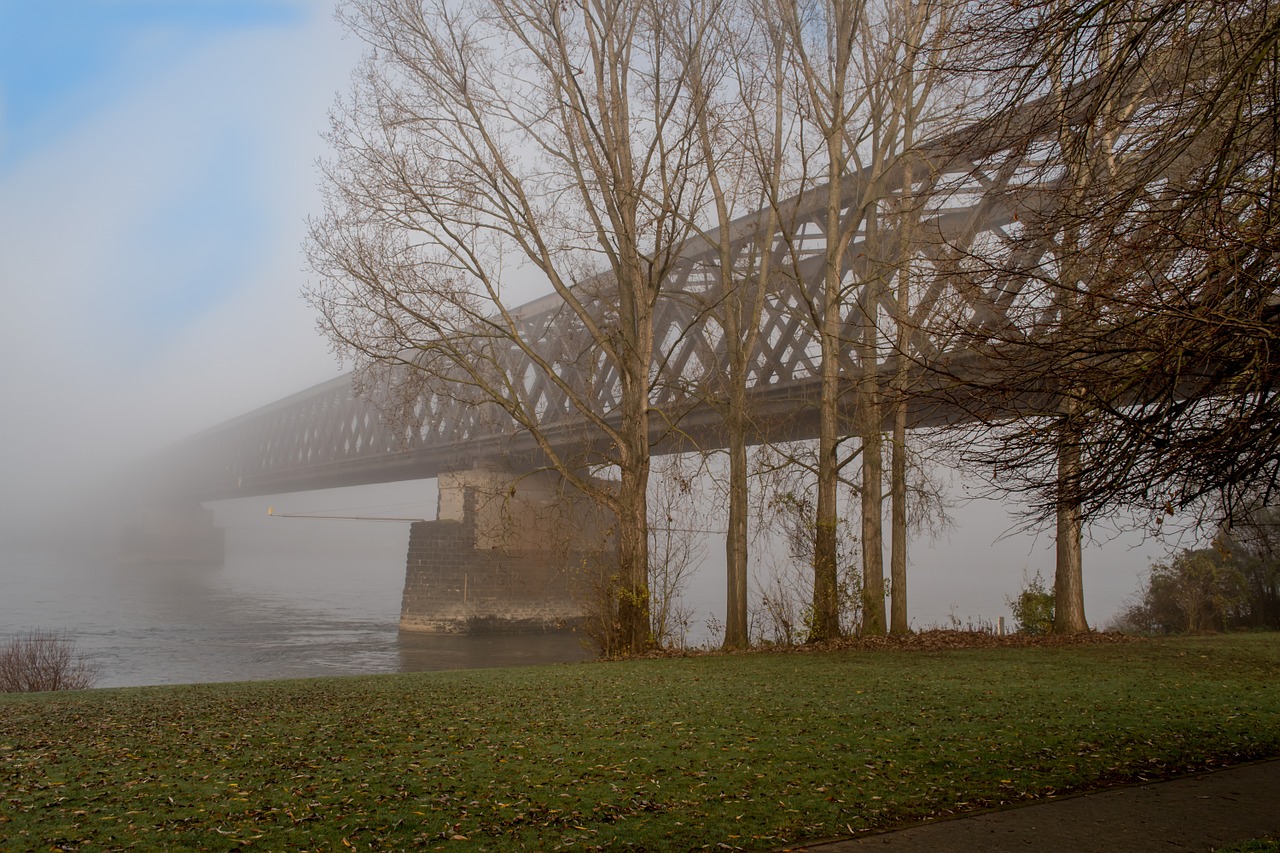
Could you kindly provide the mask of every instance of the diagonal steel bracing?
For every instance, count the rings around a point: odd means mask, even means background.
[[[1033,340],[1054,324],[1054,303],[1044,284],[1056,264],[1052,239],[1026,239],[1051,209],[1055,126],[1027,112],[978,124],[922,147],[912,164],[913,185],[904,186],[902,164],[876,180],[866,171],[843,179],[845,215],[871,210],[850,246],[843,275],[841,374],[851,390],[864,369],[863,326],[875,323],[882,343],[871,356],[885,375],[907,365],[914,424],[948,422],[964,413],[934,367],[950,363],[981,372],[984,341]],[[359,396],[346,375],[210,429],[167,451],[159,461],[168,492],[202,500],[428,477],[496,458],[537,465],[536,444],[495,407],[467,401],[465,393],[426,392],[398,397],[394,380]],[[729,226],[734,258],[770,256],[772,273],[747,374],[758,442],[815,436],[819,376],[817,324],[825,237],[825,186],[782,203],[776,215],[781,227],[768,232],[766,210],[743,217]],[[720,284],[715,234],[685,246],[656,313],[655,341],[663,359],[651,385],[658,447],[715,446],[723,440],[716,397],[727,370],[727,343],[715,318]],[[618,381],[577,317],[556,297],[545,297],[512,312],[540,357],[603,417],[618,410]],[[586,442],[580,416],[569,396],[521,349],[511,345],[499,356],[506,378],[545,430],[566,446]],[[896,284],[909,257],[910,315],[907,353],[896,352]],[[598,279],[588,283],[603,311],[609,283]],[[1001,275],[983,274],[998,264]]]

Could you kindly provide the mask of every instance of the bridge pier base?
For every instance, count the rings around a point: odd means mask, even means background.
[[[587,618],[592,591],[597,590],[614,557],[607,519],[555,473],[520,474],[506,470],[479,469],[440,475],[438,519],[411,525],[400,629],[439,633],[542,632],[575,628]]]
[[[195,505],[188,506],[142,507],[136,510],[132,522],[122,525],[118,557],[121,563],[199,563],[220,565],[224,562],[225,542],[225,530],[214,525],[214,510]]]

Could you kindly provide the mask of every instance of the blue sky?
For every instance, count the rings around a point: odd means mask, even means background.
[[[18,173],[31,158],[84,131],[217,40],[252,32],[285,36],[306,25],[307,8],[275,0],[4,0],[0,8],[0,178]],[[147,341],[162,341],[182,328],[241,280],[249,263],[262,252],[261,238],[267,231],[260,222],[248,178],[265,164],[255,161],[251,135],[233,121],[215,130],[212,151],[192,150],[185,175],[172,177],[168,194],[136,220],[137,265],[131,270],[132,284],[115,282],[108,304],[89,306],[96,316],[113,325],[135,326],[130,339],[144,348]],[[171,252],[182,249],[190,263],[179,278],[148,267],[148,260],[166,256],[147,251],[146,243],[162,244]],[[220,93],[233,101],[236,92],[229,86]],[[150,286],[164,274],[164,287]]]
[[[328,106],[347,83],[361,48],[333,22],[333,0],[0,0],[0,378],[7,415],[0,433],[0,483],[40,481],[59,489],[59,474],[36,460],[53,456],[71,463],[122,459],[328,378],[340,370],[299,294],[306,280],[301,246],[307,217],[320,209],[314,162],[323,155]],[[18,499],[0,485],[0,511]]]
[[[3,94],[3,135],[0,139],[0,174],[12,170],[27,153],[62,134],[70,132],[147,78],[160,74],[203,43],[226,32],[252,28],[297,26],[305,16],[299,6],[269,0],[5,0],[0,3],[0,90]]]

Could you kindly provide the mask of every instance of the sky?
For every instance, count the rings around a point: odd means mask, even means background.
[[[342,371],[299,293],[307,280],[301,248],[308,216],[320,213],[316,160],[324,155],[328,110],[362,52],[333,19],[330,0],[0,0],[0,401],[0,515],[18,520],[42,499],[82,489],[86,474],[123,465],[154,448],[332,377]],[[934,543],[920,543],[912,560],[913,612],[916,625],[998,618],[1027,575],[1052,576],[1052,538],[1003,535],[1014,522],[1007,508],[987,501],[954,505],[955,526]],[[1136,586],[1149,561],[1164,556],[1164,545],[1098,530],[1098,544],[1086,551],[1086,600],[1091,621],[1104,623]],[[715,556],[696,593],[699,611],[716,606],[722,585]]]
[[[28,490],[74,488],[75,473],[132,456],[340,373],[300,293],[305,280],[301,250],[307,216],[319,212],[316,160],[323,154],[327,112],[361,53],[358,44],[344,37],[326,0],[0,0],[0,399],[4,399],[1,512],[27,502]]]

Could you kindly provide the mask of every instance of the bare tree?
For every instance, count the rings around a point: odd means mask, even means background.
[[[654,312],[705,195],[696,137],[697,101],[688,84],[691,56],[674,51],[665,22],[676,7],[665,0],[608,0],[566,4],[552,0],[489,0],[462,6],[443,0],[348,0],[341,18],[370,48],[349,95],[334,109],[330,140],[336,155],[325,167],[326,213],[312,224],[308,247],[312,269],[321,277],[309,295],[333,344],[379,382],[396,366],[406,407],[422,385],[471,403],[499,437],[519,430],[531,436],[542,459],[576,488],[611,511],[616,518],[619,577],[614,593],[623,652],[638,652],[649,643],[647,488],[653,435],[652,400],[658,378]],[[531,288],[554,291],[554,302],[517,312]],[[602,469],[617,472],[612,485],[589,475]],[[543,339],[554,317],[559,331],[554,340]]]
[[[64,633],[37,629],[13,636],[0,648],[0,692],[31,692],[86,689],[92,686],[98,675],[97,667],[76,650],[74,642]]]
[[[857,42],[867,11],[867,0],[836,0],[830,4],[795,1],[779,3],[792,71],[798,83],[798,108],[817,132],[821,174],[827,179],[820,218],[823,242],[820,270],[822,285],[813,299],[804,294],[818,339],[821,384],[818,435],[813,598],[811,639],[830,639],[840,634],[837,555],[837,485],[841,466],[839,447],[843,432],[838,418],[842,396],[840,358],[846,341],[844,322],[846,252],[862,221],[863,207],[846,199],[844,178],[852,172],[849,159],[863,141],[855,131],[866,126],[855,119],[865,106],[866,93],[855,64]],[[804,248],[799,234],[789,234],[793,268],[802,269]],[[864,602],[883,581],[873,579],[872,592],[863,587]]]
[[[668,17],[674,40],[681,46],[696,117],[695,131],[710,200],[705,222],[690,223],[711,260],[700,273],[705,282],[698,292],[700,312],[720,329],[717,351],[711,358],[717,365],[702,392],[707,402],[719,410],[729,464],[726,551],[726,617],[723,643],[726,648],[740,648],[749,644],[747,604],[748,530],[748,481],[747,446],[750,439],[749,381],[775,254],[771,245],[778,211],[764,202],[780,194],[785,97],[779,45],[771,15],[763,12],[767,4],[734,0],[693,0],[681,14]]]
[[[981,20],[985,58],[999,82],[989,88],[1009,96],[1002,113],[982,129],[1004,138],[1006,160],[1024,173],[1005,198],[1019,215],[1010,250],[969,266],[973,286],[986,291],[994,311],[975,330],[968,346],[992,356],[979,386],[986,392],[982,451],[972,457],[992,466],[1001,488],[1026,493],[1032,516],[1056,520],[1055,631],[1085,631],[1079,537],[1088,519],[1130,506],[1156,519],[1219,492],[1230,506],[1241,496],[1273,489],[1277,481],[1276,356],[1276,126],[1277,8],[1269,2],[1222,3],[1215,0],[1115,0],[1085,8],[1062,2],[1029,3]]]
[[[886,630],[882,534],[883,439],[886,390],[893,378],[883,373],[893,345],[888,323],[895,311],[884,311],[898,268],[907,282],[905,233],[889,224],[894,200],[904,195],[904,164],[917,154],[914,141],[927,114],[938,109],[933,94],[941,71],[920,61],[924,54],[945,49],[955,4],[940,2],[923,4],[870,0],[813,3],[796,1],[780,3],[798,114],[806,131],[798,136],[803,179],[816,184],[806,204],[820,213],[804,217],[784,215],[779,224],[798,280],[819,279],[822,285],[801,295],[817,339],[821,388],[818,418],[817,522],[814,555],[814,638],[833,637],[840,621],[835,601],[836,484],[844,467],[861,460],[862,630],[879,634]],[[841,453],[841,442],[852,430],[861,440],[852,453]]]
[[[860,356],[865,394],[861,397],[863,446],[863,536],[869,550],[882,539],[880,501],[880,438],[887,409],[892,423],[890,482],[891,512],[890,631],[899,634],[908,632],[907,603],[908,458],[907,437],[912,337],[930,333],[913,318],[913,288],[921,289],[913,274],[913,256],[927,249],[919,224],[931,177],[929,163],[919,162],[922,130],[937,126],[952,104],[937,96],[945,73],[947,55],[954,47],[954,28],[962,7],[952,0],[896,1],[884,3],[876,24],[865,33],[864,60],[871,86],[870,109],[874,118],[869,139],[874,154],[870,165],[887,171],[882,187],[885,197],[877,202],[862,242],[868,281],[879,286],[865,293],[863,344]],[[864,582],[883,574],[883,566],[864,553]],[[881,376],[880,362],[886,362],[886,375]]]

